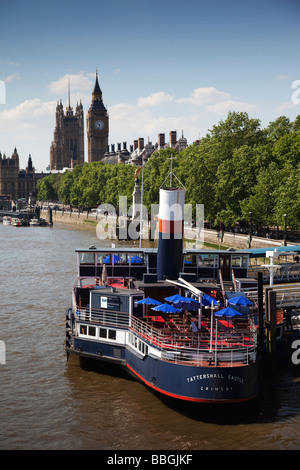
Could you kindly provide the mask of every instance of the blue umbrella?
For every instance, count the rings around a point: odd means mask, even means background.
[[[222,309],[214,313],[215,316],[218,317],[229,317],[240,316],[244,317],[244,315],[236,310],[233,309],[229,307]]]
[[[137,256],[133,256],[132,258],[131,256],[131,262],[134,263],[142,263],[143,259],[141,257]]]
[[[138,304],[155,305],[156,305],[156,306],[161,304],[162,303],[158,301],[149,297],[145,298],[144,298],[138,301],[137,300],[137,304]]]
[[[111,255],[109,255],[111,254],[107,255],[105,259],[104,258],[103,263],[107,263],[110,264],[111,262]],[[121,258],[117,255],[114,255],[114,261],[116,262],[120,261]]]
[[[172,305],[165,303],[152,308],[153,311],[159,311],[165,313],[176,313],[181,311]]]
[[[187,298],[183,301],[174,302],[174,306],[182,310],[192,310],[194,311],[199,309],[201,305],[201,304],[193,299]]]
[[[181,301],[185,301],[187,298],[178,294],[165,298],[165,300],[173,303],[176,302]]]
[[[144,298],[138,301],[137,300],[137,304],[145,304],[146,306],[146,321],[148,321],[148,305],[155,305],[157,306],[161,304],[162,303],[158,301],[149,297],[145,298]]]
[[[202,297],[202,304],[205,306],[211,306],[212,302],[213,304],[213,306],[215,306],[219,305],[217,301],[214,297],[212,297],[207,294],[203,294]]]
[[[243,296],[239,296],[232,298],[228,300],[229,305],[230,304],[237,305],[252,305],[252,302],[250,300]]]

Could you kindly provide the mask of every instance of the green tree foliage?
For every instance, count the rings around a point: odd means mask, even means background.
[[[198,142],[191,145],[179,153],[175,149],[169,148],[155,152],[147,162],[138,179],[143,182],[143,202],[150,213],[151,205],[159,203],[159,188],[170,184],[171,163],[173,172],[171,184],[176,185],[182,184],[186,190],[186,203],[192,204],[194,211],[197,204],[204,204],[205,219],[216,226],[222,221],[228,228],[240,224],[248,224],[250,211],[255,225],[283,224],[283,214],[287,214],[288,223],[291,227],[300,229],[300,115],[292,122],[282,115],[263,130],[258,119],[250,118],[246,112],[230,112],[225,120],[218,123]],[[136,169],[133,165],[119,164],[115,165],[96,162],[77,166],[72,170],[60,175],[50,175],[44,178],[38,183],[39,199],[49,200],[60,199],[66,204],[71,204],[75,207],[95,207],[103,203],[108,203],[118,208],[120,196],[127,196],[128,208],[132,203],[132,196],[135,182],[134,173]]]

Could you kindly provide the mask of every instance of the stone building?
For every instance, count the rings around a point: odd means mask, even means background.
[[[64,113],[62,101],[58,102],[56,108],[56,123],[54,133],[54,137],[50,149],[50,170],[63,170],[63,168],[72,168],[77,164],[84,164],[84,115],[82,103],[77,104],[75,114],[70,104],[70,93],[69,95],[69,104]]]
[[[9,196],[11,199],[16,200],[22,198],[28,199],[30,195],[36,196],[36,185],[38,180],[46,175],[42,173],[35,173],[35,170],[32,164],[31,156],[29,155],[27,166],[25,170],[19,168],[19,157],[16,147],[11,157],[6,157],[6,155],[0,153],[0,194]]]
[[[117,143],[117,148],[115,148],[115,144],[108,145],[103,161],[110,163],[122,163],[133,164],[136,166],[140,166],[148,160],[153,153],[162,149],[171,148],[176,148],[179,152],[188,146],[187,141],[182,132],[182,136],[177,140],[177,131],[170,131],[169,136],[169,141],[165,141],[165,134],[163,133],[158,134],[158,139],[157,143],[153,144],[149,141],[145,144],[144,138],[139,138],[133,141],[133,145],[130,145],[130,149],[128,152],[126,142],[123,143],[123,150],[121,150],[121,144]]]

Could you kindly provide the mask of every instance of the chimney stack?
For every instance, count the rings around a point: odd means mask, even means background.
[[[169,138],[169,143],[170,147],[175,147],[177,141],[176,132],[177,131],[170,131]]]
[[[138,141],[138,148],[140,151],[143,150],[144,146],[144,138],[139,138]]]
[[[158,136],[158,146],[159,150],[160,148],[164,148],[165,144],[165,134],[161,133]]]

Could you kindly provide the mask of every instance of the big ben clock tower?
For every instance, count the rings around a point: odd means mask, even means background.
[[[96,71],[96,78],[94,90],[92,96],[92,101],[87,116],[87,127],[88,149],[88,163],[101,160],[106,152],[108,144],[109,122],[108,114],[102,100],[102,94],[98,80],[98,74]]]

